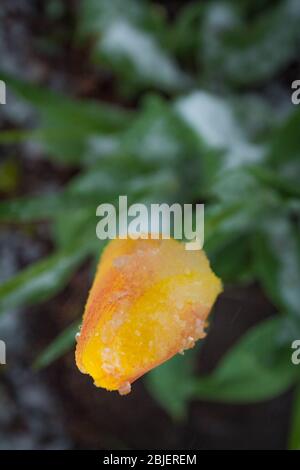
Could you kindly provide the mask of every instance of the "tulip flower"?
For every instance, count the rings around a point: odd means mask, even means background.
[[[169,359],[177,353],[183,353],[185,349],[192,348],[198,339],[204,338],[208,315],[218,295],[222,289],[221,282],[212,271],[204,251],[186,251],[184,244],[172,239],[129,239],[115,239],[108,244],[102,255],[84,312],[82,327],[77,339],[76,356],[77,365],[81,372],[91,375],[96,386],[110,390],[118,390],[120,394],[130,393],[132,383],[148,371]]]

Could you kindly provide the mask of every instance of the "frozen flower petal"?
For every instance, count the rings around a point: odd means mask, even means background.
[[[76,350],[76,361],[79,369],[93,377],[95,385],[111,390],[118,390],[122,394],[130,393],[131,383],[148,371],[165,361],[177,353],[194,346],[196,341],[205,336],[204,329],[209,312],[222,288],[220,280],[215,276],[203,251],[186,251],[184,245],[174,240],[129,239],[125,240],[117,239],[109,243],[101,259],[85,310],[82,327]]]

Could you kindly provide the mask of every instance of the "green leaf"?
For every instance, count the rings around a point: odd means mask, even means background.
[[[251,207],[254,210],[259,210],[262,205],[262,210],[265,210],[265,206],[269,203],[270,198],[272,198],[272,192],[265,188],[257,177],[250,172],[254,165],[244,165],[234,168],[225,169],[215,177],[213,186],[211,190],[212,195],[218,198],[222,203],[229,204],[234,204],[240,201],[246,209],[247,213]],[[249,198],[249,194],[251,194],[252,198]]]
[[[273,317],[254,327],[241,338],[222,359],[218,367],[210,376],[199,378],[194,385],[194,396],[205,400],[235,403],[247,403],[270,399],[284,392],[295,382],[298,372],[291,362],[289,345],[282,344],[279,337],[282,329],[282,317]]]
[[[13,144],[29,140],[32,138],[32,132],[27,130],[22,130],[16,129],[18,130],[13,129],[15,130],[6,130],[8,131],[1,130],[0,135],[0,143],[3,144]]]
[[[16,223],[33,221],[38,220],[44,220],[55,215],[60,210],[66,206],[62,203],[64,198],[59,194],[50,194],[37,197],[26,197],[5,201],[0,203],[0,220],[4,222],[12,222]]]
[[[260,212],[261,206],[252,199],[243,200],[241,195],[240,201],[233,197],[229,197],[230,202],[226,201],[218,204],[209,204],[205,210],[205,233],[204,248],[208,255],[214,271],[225,283],[230,282],[248,282],[253,279],[250,235],[253,229],[253,220]]]
[[[277,185],[278,189],[284,191],[287,195],[300,197],[299,185],[300,167],[300,144],[299,139],[300,117],[300,110],[296,107],[295,111],[289,115],[285,121],[279,128],[275,129],[270,144],[267,161],[270,169],[273,173],[263,175],[268,181],[269,184]]]
[[[132,82],[137,86],[140,82],[145,86],[153,85],[169,92],[181,90],[190,86],[191,82],[186,74],[181,71],[168,53],[162,49],[154,36],[125,21],[120,19],[107,27],[97,45],[95,53],[99,55],[99,61],[103,60],[127,80]]]
[[[202,150],[198,140],[190,129],[170,106],[168,102],[160,98],[149,96],[144,102],[140,111],[132,122],[130,127],[120,135],[118,145],[109,157],[103,158],[97,154],[97,145],[95,145],[93,159],[100,162],[91,168],[90,174],[83,175],[80,186],[90,186],[93,192],[97,187],[97,174],[99,174],[100,187],[111,189],[111,194],[117,188],[118,194],[126,193],[131,194],[135,192],[138,185],[141,189],[144,180],[145,188],[152,198],[160,198],[162,186],[158,189],[156,182],[170,179],[169,184],[165,184],[164,193],[167,199],[174,197],[174,190],[178,192],[175,199],[177,201],[185,195],[184,201],[194,197],[199,191],[201,175],[201,164],[198,154]],[[150,181],[152,177],[153,181],[152,189]]]
[[[224,171],[229,171],[247,164],[257,162],[261,162],[264,157],[264,149],[259,145],[249,142],[245,131],[238,120],[232,103],[228,100],[204,91],[197,91],[181,98],[176,101],[174,107],[176,112],[181,118],[190,128],[203,146],[207,149],[216,153],[212,155],[211,153],[207,156],[206,166],[212,166],[208,173],[212,175],[210,179],[210,184],[213,184],[213,178]]]
[[[4,222],[14,222],[22,223],[52,219],[57,216],[70,214],[72,217],[76,211],[84,211],[95,216],[96,207],[103,201],[107,201],[116,197],[121,188],[121,184],[123,184],[125,193],[127,187],[119,174],[117,179],[103,169],[93,166],[91,171],[81,172],[80,175],[72,179],[65,189],[59,192],[55,192],[43,194],[36,196],[28,196],[4,201],[0,203],[0,220]],[[70,229],[65,227],[67,231]]]
[[[251,250],[250,237],[244,234],[236,237],[232,234],[227,242],[224,239],[222,243],[220,235],[218,240],[219,248],[215,246],[213,250],[209,249],[211,244],[207,243],[206,248],[210,254],[209,259],[215,273],[222,279],[223,283],[249,283],[254,278],[251,256]]]
[[[159,404],[176,420],[182,419],[186,416],[188,403],[190,399],[191,392],[193,381],[193,370],[195,355],[195,350],[186,352],[184,355],[177,355],[160,366],[152,370],[146,377],[146,384],[149,391]]]
[[[12,309],[32,305],[50,298],[62,289],[68,281],[74,271],[82,261],[89,251],[89,247],[79,245],[75,245],[64,251],[58,252],[50,256],[39,261],[25,269],[12,278],[3,283],[0,287],[0,314]]]
[[[236,2],[211,2],[208,6],[206,15],[203,21],[201,30],[199,54],[199,62],[205,70],[206,80],[226,80],[232,85],[247,86],[268,80],[286,66],[292,59],[297,57],[300,37],[299,27],[300,13],[300,7],[298,2],[293,0],[283,0],[276,5],[270,4],[269,8],[253,15],[251,21],[248,16],[239,10]]]
[[[104,0],[87,0],[81,3],[81,10],[79,18],[79,34],[84,37],[93,34],[97,36],[94,48],[93,58],[101,64],[106,64],[120,75],[126,85],[130,84],[135,87],[155,86],[164,89],[169,92],[180,90],[190,86],[191,80],[185,73],[181,71],[172,57],[160,43],[161,20],[159,18],[159,11],[146,2],[133,0],[129,0],[125,3],[119,0],[112,0],[108,2]]]
[[[75,336],[79,329],[79,320],[73,323],[61,333],[57,337],[42,353],[38,356],[33,365],[34,369],[38,370],[44,368],[48,366],[63,355],[72,348],[75,341]]]
[[[173,164],[179,159],[183,159],[190,153],[199,151],[199,144],[190,128],[167,101],[157,97],[151,96],[147,97],[143,103],[141,111],[136,117],[129,129],[124,132],[121,143],[125,153],[131,155],[138,156],[141,161],[150,165],[159,164],[159,168]]]
[[[179,56],[181,60],[190,66],[194,66],[194,59],[197,55],[199,48],[199,34],[201,21],[206,10],[206,6],[202,3],[196,2],[191,2],[181,9],[181,13],[175,18],[173,27],[170,32],[170,37],[169,41],[171,41],[173,53]]]
[[[300,450],[300,386],[298,385],[295,390],[294,393],[294,400],[292,408],[291,425],[288,445],[289,449],[294,450]]]
[[[96,250],[99,250],[99,244],[101,245],[100,241],[96,238],[96,232],[95,234],[97,220],[95,214],[96,211],[95,206],[85,206],[81,207],[79,206],[73,210],[67,210],[56,213],[53,222],[52,231],[55,242],[59,249],[65,249],[77,242],[80,238],[80,242],[91,248],[91,250],[94,245]]]
[[[299,137],[300,115],[299,109],[296,106],[295,109],[287,118],[280,127],[274,130],[273,137],[270,148],[269,161],[270,165],[274,166],[279,169],[281,165],[285,165],[292,161],[298,160],[300,149]]]
[[[248,92],[246,93],[237,93],[230,98],[233,107],[239,123],[241,124],[247,135],[250,140],[256,142],[260,141],[265,142],[272,134],[275,128],[276,128],[282,124],[286,118],[287,112],[286,103],[273,103],[268,97],[263,94],[258,94],[254,92]]]
[[[278,191],[284,195],[290,197],[295,197],[300,198],[300,190],[299,186],[297,182],[288,181],[288,179],[280,175],[280,173],[265,167],[261,166],[253,166],[249,171],[260,181],[266,185]],[[298,173],[295,165],[293,169],[294,170],[293,179],[300,171]]]
[[[108,135],[125,128],[130,122],[130,112],[99,102],[78,101],[39,87],[16,79],[5,75],[5,79],[8,85],[14,92],[34,106],[40,113],[42,118],[42,122],[37,131],[33,132],[32,137],[40,141],[45,147],[48,152],[56,158],[66,163],[74,163],[80,162],[88,144],[89,139],[96,134],[101,135],[101,134]]]
[[[52,123],[55,128],[59,129],[61,122],[66,128],[70,125],[78,130],[107,132],[117,130],[127,125],[131,113],[103,102],[84,101],[76,100],[76,98],[71,98],[52,91],[9,76],[5,75],[5,80],[10,88],[21,97],[29,102],[37,108],[45,119]]]
[[[215,184],[212,189],[212,193],[218,196],[221,202],[214,204],[209,204],[205,209],[205,241],[204,248],[208,253],[213,265],[218,272],[215,263],[223,267],[221,271],[227,270],[226,266],[227,262],[231,272],[230,265],[234,266],[237,260],[234,259],[233,252],[239,258],[247,263],[249,247],[249,237],[256,227],[253,221],[258,219],[264,214],[266,209],[265,205],[269,202],[260,189],[254,185],[255,191],[249,191],[253,184],[247,184],[242,172],[233,170],[228,175],[225,171],[223,174],[224,178],[220,177],[221,182],[215,179]],[[253,194],[251,198],[248,197],[249,193]]]
[[[103,30],[108,22],[110,23],[120,16],[130,19],[135,22],[145,21],[145,16],[149,11],[144,0],[140,2],[133,0],[129,0],[125,3],[121,0],[113,0],[109,2],[101,0],[87,0],[80,5],[79,26],[79,35],[83,37],[92,33],[96,34]]]
[[[299,227],[295,227],[291,221],[283,214],[279,212],[278,214],[267,216],[261,222],[260,226],[253,238],[253,251],[255,271],[269,297],[279,309],[289,313],[299,319],[300,292],[299,288],[300,282],[300,244],[299,246],[300,234]]]
[[[52,193],[35,196],[24,197],[5,201],[0,204],[0,220],[4,222],[22,223],[52,219],[60,214],[64,214],[78,210],[83,209],[94,214],[97,206],[103,198],[103,194],[100,187],[96,193],[82,192],[77,192],[69,185],[64,192]]]

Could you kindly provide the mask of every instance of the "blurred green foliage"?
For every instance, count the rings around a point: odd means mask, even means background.
[[[300,39],[300,4],[297,0],[263,1],[259,0],[195,2],[185,5],[173,21],[169,21],[164,6],[141,0],[85,0],[79,4],[77,42],[91,41],[91,61],[98,67],[109,70],[115,75],[120,95],[137,99],[138,107],[130,111],[99,102],[81,101],[64,97],[3,75],[10,88],[39,111],[39,125],[31,131],[6,131],[0,137],[2,144],[30,138],[38,141],[49,158],[60,164],[80,166],[81,171],[64,188],[49,195],[11,200],[0,204],[0,222],[24,223],[51,219],[55,249],[52,255],[21,272],[0,287],[0,311],[44,301],[63,288],[76,268],[88,256],[99,256],[99,242],[95,237],[96,207],[103,202],[115,202],[119,194],[127,194],[130,202],[169,201],[185,202],[206,201],[206,248],[214,269],[225,283],[240,285],[258,280],[266,294],[278,310],[278,315],[257,325],[238,341],[209,376],[196,376],[193,371],[195,353],[175,358],[148,374],[146,382],[151,393],[174,418],[184,417],[188,401],[196,398],[229,402],[250,402],[269,399],[298,383],[290,442],[292,448],[300,448],[299,373],[290,360],[292,340],[300,336],[300,142],[299,138],[300,108],[290,104],[291,90],[282,84],[282,75],[290,63],[296,62]],[[38,366],[47,365],[73,344],[75,330],[72,324],[37,361]]]

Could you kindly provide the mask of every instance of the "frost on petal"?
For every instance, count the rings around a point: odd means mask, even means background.
[[[95,385],[110,390],[118,390],[123,395],[130,392],[132,382],[150,370],[178,353],[194,346],[195,342],[205,336],[206,319],[218,295],[222,289],[220,281],[212,271],[204,251],[186,251],[183,244],[174,240],[129,239],[125,240],[116,239],[109,243],[102,256],[92,288],[85,309],[81,333],[78,339],[76,351],[76,360],[78,368],[93,377]]]

